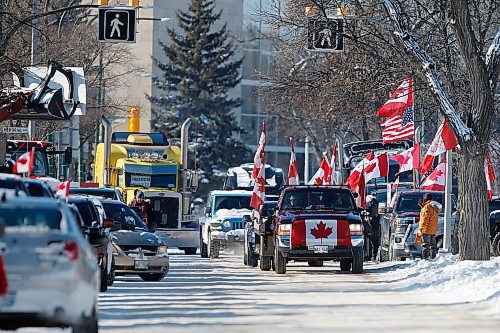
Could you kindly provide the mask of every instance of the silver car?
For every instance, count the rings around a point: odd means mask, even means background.
[[[157,237],[134,211],[122,202],[114,200],[101,200],[106,212],[106,217],[114,220],[116,224],[120,224],[121,229],[112,233],[113,253],[115,259],[116,275],[137,275],[145,281],[158,281],[162,280],[169,270],[169,258],[167,252],[167,247],[164,242]]]
[[[0,229],[3,229],[0,236],[0,241],[6,248],[4,257],[8,286],[7,294],[0,298],[0,329],[16,329],[20,327],[71,327],[75,333],[97,332],[97,300],[100,280],[99,271],[93,250],[84,238],[69,209],[65,204],[52,199],[38,198],[16,198],[0,201]]]

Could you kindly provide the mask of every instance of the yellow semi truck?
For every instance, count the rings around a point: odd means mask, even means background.
[[[195,170],[187,170],[188,146],[188,133],[192,120],[188,119],[182,124],[181,135],[181,147],[171,146],[167,138],[162,133],[143,133],[113,132],[110,122],[103,116],[101,121],[104,129],[104,142],[98,144],[95,156],[94,167],[94,182],[98,183],[100,187],[118,188],[128,204],[134,199],[134,192],[139,189],[144,193],[148,206],[148,223],[151,227],[156,228],[156,234],[165,242],[168,247],[176,247],[184,251],[188,254],[195,254],[199,244],[199,221],[190,211],[192,194],[197,190],[197,178]]]

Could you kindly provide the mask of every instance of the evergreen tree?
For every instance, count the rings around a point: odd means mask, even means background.
[[[228,92],[240,83],[241,78],[239,70],[243,60],[234,60],[235,48],[229,39],[226,23],[219,31],[212,31],[213,24],[221,17],[221,12],[215,10],[215,0],[191,0],[188,12],[177,11],[178,25],[183,33],[179,34],[173,29],[167,29],[171,41],[170,45],[159,42],[168,59],[166,64],[155,58],[154,63],[164,72],[162,77],[154,81],[155,86],[164,91],[160,96],[150,96],[149,98],[153,105],[153,126],[171,138],[180,138],[180,125],[189,116],[193,121],[190,138],[190,152],[191,164],[196,157],[196,165],[202,174],[202,183],[212,182],[230,166],[235,166],[248,156],[249,152],[243,144],[233,136],[241,131],[230,111],[241,105],[241,100],[228,97]]]

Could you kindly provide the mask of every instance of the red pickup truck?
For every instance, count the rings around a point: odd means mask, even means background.
[[[363,257],[364,235],[363,224],[352,194],[347,188],[336,186],[291,186],[283,188],[273,217],[274,233],[274,267],[277,274],[285,274],[287,262],[292,261],[307,261],[312,266],[322,265],[323,261],[340,261],[340,267],[342,271],[352,270],[355,274],[363,273]]]

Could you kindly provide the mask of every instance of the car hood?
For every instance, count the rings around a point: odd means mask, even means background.
[[[150,245],[148,246],[154,245],[158,246],[160,245],[164,245],[162,241],[154,234],[149,232],[141,231],[118,230],[120,231],[113,232],[112,235],[113,242],[119,245]]]
[[[220,209],[215,212],[214,217],[214,218],[223,219],[241,218],[246,215],[251,215],[251,211],[247,209]]]

